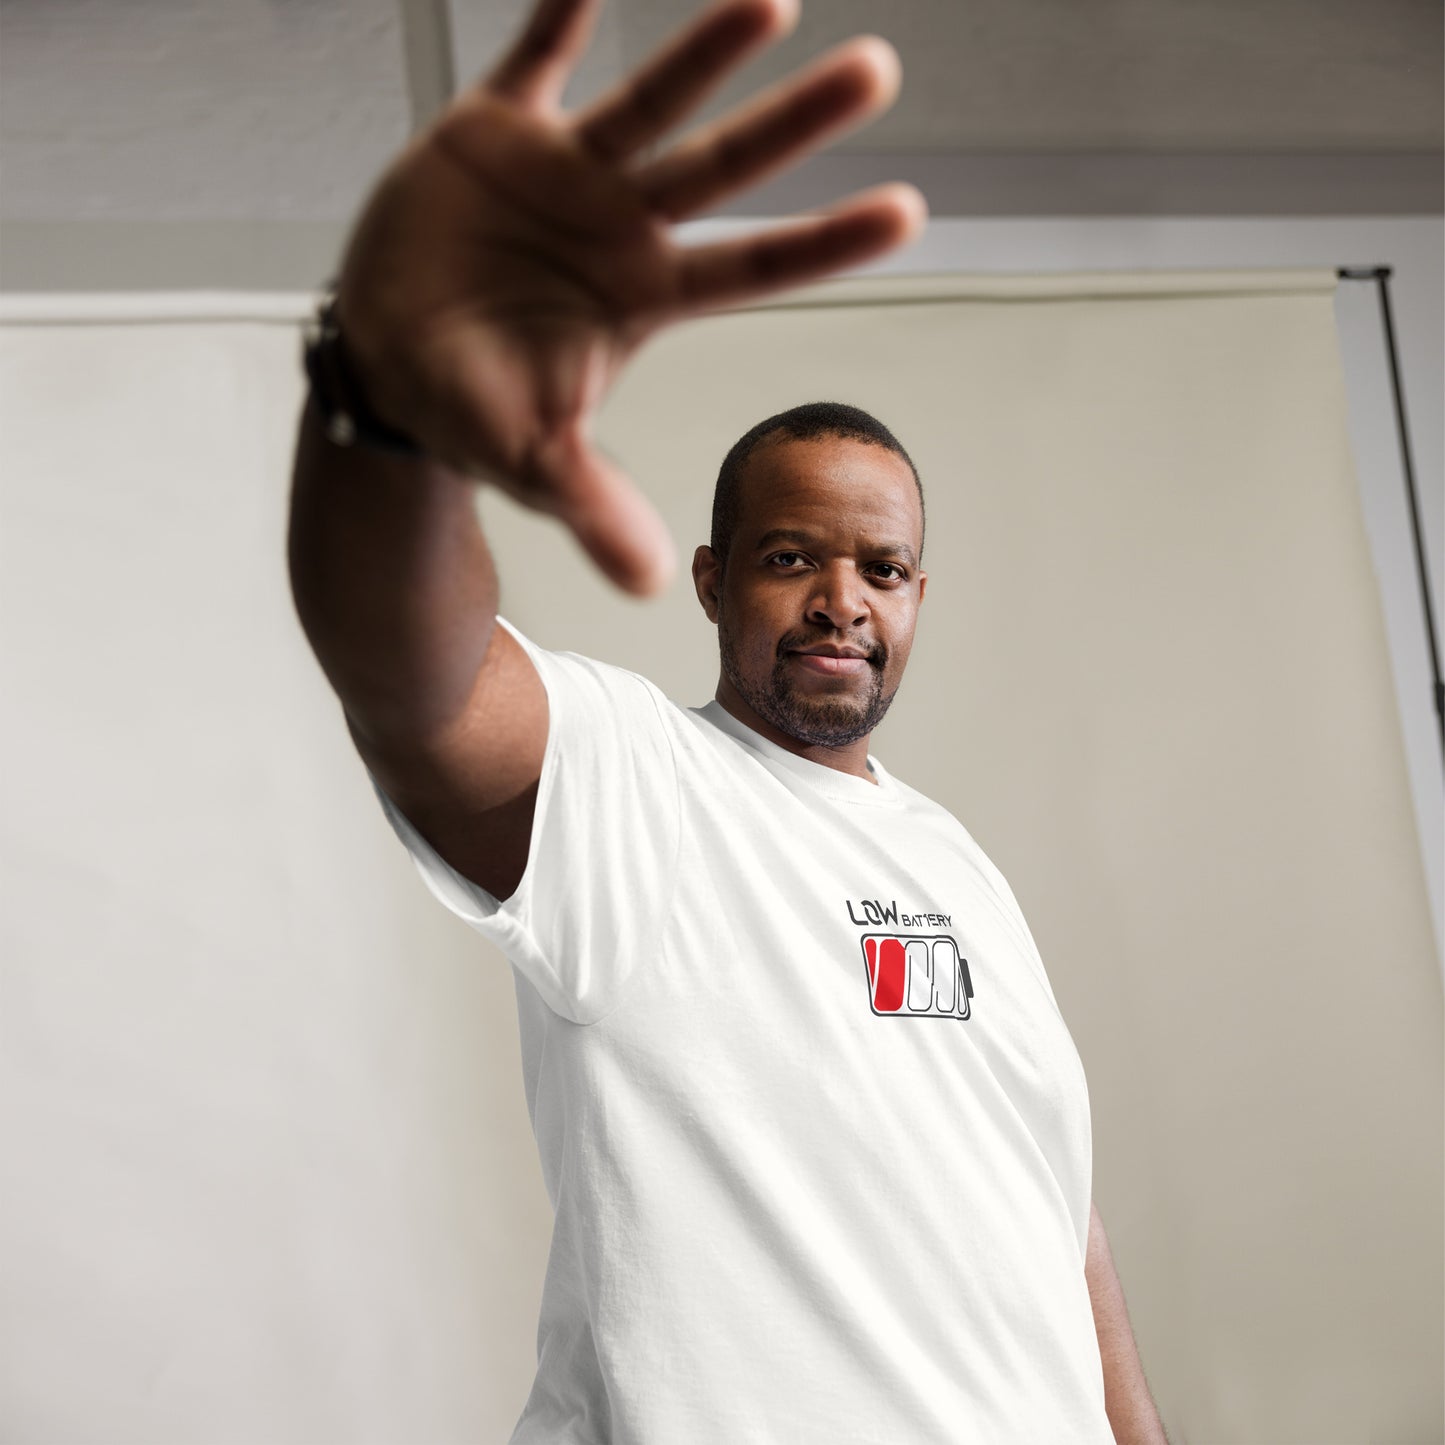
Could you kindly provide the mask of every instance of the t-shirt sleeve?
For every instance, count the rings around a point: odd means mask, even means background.
[[[1045,965],[1023,911],[1007,878],[964,826],[950,813],[950,817],[960,830],[966,843],[966,852],[994,892],[1002,914],[1014,932],[1020,949],[1027,963],[1038,979],[1056,1012],[1060,1012]]]
[[[663,713],[668,703],[654,684],[634,672],[571,652],[544,650],[499,616],[531,657],[548,695],[549,722],[526,869],[516,891],[503,902],[445,862],[366,769],[382,808],[429,890],[441,903],[498,946],[553,1010],[577,1023],[592,1023],[611,1010],[633,972],[655,958],[676,875],[681,814],[676,757]]]
[[[1045,965],[1035,939],[1010,884],[996,866],[991,865],[998,889],[1010,908],[1022,941],[1026,958],[1033,969],[1055,1010],[1062,1017]]]

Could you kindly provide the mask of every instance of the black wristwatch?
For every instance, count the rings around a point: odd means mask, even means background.
[[[420,456],[424,453],[412,437],[382,422],[368,404],[347,355],[336,317],[336,294],[334,285],[328,287],[313,317],[308,322],[304,332],[303,363],[310,382],[310,395],[330,441],[339,446],[363,446],[397,455]]]

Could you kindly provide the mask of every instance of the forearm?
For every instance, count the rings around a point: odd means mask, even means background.
[[[468,699],[495,625],[499,580],[475,511],[475,481],[436,463],[330,444],[309,405],[300,422],[293,472],[287,561],[298,616],[323,670],[355,724],[375,739],[422,739],[456,715]]]
[[[1106,1411],[1117,1445],[1169,1445],[1147,1384],[1122,1292],[1100,1216],[1096,1208],[1092,1210],[1087,1252],[1086,1273],[1103,1369]]]
[[[1167,1437],[1144,1376],[1141,1363],[1126,1323],[1125,1332],[1128,1347],[1106,1350],[1101,1336],[1101,1356],[1104,1368],[1106,1412],[1117,1445],[1168,1445]]]

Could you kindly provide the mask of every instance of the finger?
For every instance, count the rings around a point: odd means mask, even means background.
[[[864,263],[914,239],[927,223],[927,204],[920,191],[906,183],[891,183],[860,193],[817,216],[741,238],[694,247],[681,252],[678,271],[678,303],[683,315],[754,299]]]
[[[586,49],[601,0],[538,0],[521,34],[481,83],[483,88],[523,105],[546,109],[555,108],[575,65]]]
[[[733,112],[639,169],[633,176],[646,203],[659,215],[672,221],[686,218],[796,161],[806,152],[873,117],[894,101],[901,77],[901,66],[894,48],[878,36],[862,36],[840,45],[802,72],[769,89],[748,106]]]
[[[535,476],[544,483],[548,500],[545,508],[567,525],[592,560],[612,582],[632,594],[645,597],[656,595],[668,586],[676,573],[677,555],[671,533],[657,510],[623,471],[589,444],[574,426],[553,439],[536,458]]]
[[[701,103],[723,77],[752,51],[794,29],[798,16],[798,0],[722,0],[657,52],[638,72],[576,117],[577,137],[596,154],[610,161],[625,158],[666,132]]]

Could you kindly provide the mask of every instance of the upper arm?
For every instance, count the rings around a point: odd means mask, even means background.
[[[1092,1202],[1086,1254],[1085,1275],[1095,1321],[1096,1330],[1107,1365],[1110,1356],[1133,1352],[1134,1344],[1123,1293],[1107,1238],[1097,1206]]]
[[[549,724],[547,692],[530,657],[508,628],[495,622],[467,707],[452,723],[424,741],[390,742],[370,737],[347,714],[347,724],[358,753],[387,794],[448,865],[502,901],[514,893],[526,869]]]
[[[1111,1254],[1096,1203],[1091,1198],[1091,1205],[1085,1264],[1085,1271],[1091,1295],[1097,1306],[1101,1292],[1101,1288],[1114,1274]]]
[[[1097,1206],[1092,1201],[1085,1272],[1093,1313],[1104,1381],[1106,1411],[1115,1439],[1147,1445],[1170,1445],[1147,1383],[1124,1296]]]

